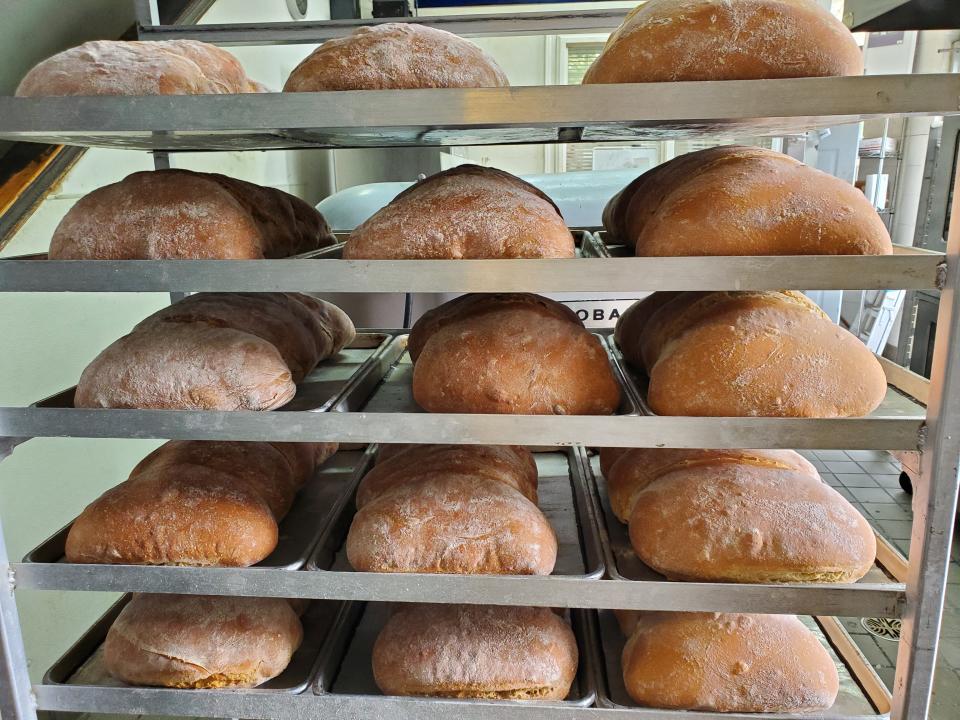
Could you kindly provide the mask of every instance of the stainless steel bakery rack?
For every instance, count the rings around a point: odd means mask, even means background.
[[[91,410],[70,408],[69,396],[28,408],[0,408],[0,457],[25,438],[40,436],[335,440],[348,443],[404,442],[512,443],[564,450],[573,473],[588,474],[585,446],[876,448],[921,452],[921,475],[915,490],[912,546],[907,568],[850,585],[733,585],[625,579],[613,562],[604,578],[590,573],[537,577],[410,575],[280,567],[216,568],[75,565],[56,561],[54,545],[20,563],[9,561],[0,536],[0,569],[7,582],[0,592],[0,715],[19,720],[35,719],[39,711],[294,719],[314,717],[356,720],[394,715],[422,720],[600,720],[644,718],[715,720],[718,714],[641,709],[601,701],[610,687],[598,681],[599,706],[405,698],[343,693],[318,683],[302,692],[174,690],[53,682],[31,685],[14,597],[15,589],[143,591],[302,597],[328,601],[420,601],[539,605],[589,609],[655,609],[796,613],[801,615],[900,616],[904,621],[891,713],[894,720],[922,720],[928,708],[958,484],[960,449],[960,198],[957,192],[946,255],[901,249],[891,257],[619,258],[598,236],[594,253],[575,260],[420,261],[347,261],[328,256],[270,261],[71,262],[27,259],[0,259],[0,292],[253,291],[279,290],[381,292],[768,289],[941,289],[938,335],[930,383],[886,361],[892,403],[868,418],[835,419],[654,417],[644,414],[642,385],[622,375],[633,408],[612,417],[447,415],[416,412],[395,379],[404,372],[402,334],[351,364],[335,360],[324,369],[339,373],[337,388],[319,403],[270,413]],[[960,75],[911,75],[607,86],[354,92],[187,97],[0,98],[0,139],[154,151],[160,167],[167,151],[601,141],[794,133],[873,117],[960,114]],[[191,37],[227,44],[314,42],[353,29],[351,24],[322,23],[257,26],[162,27],[143,15],[143,38]],[[594,31],[616,23],[619,14],[602,11],[428,20],[469,35]],[[590,536],[599,532],[602,565],[609,552],[599,495],[591,488],[573,498],[581,546],[589,556]],[[868,672],[855,676],[873,706],[864,715],[884,715],[882,685]],[[820,623],[836,649],[843,632],[827,620]],[[337,500],[330,516],[349,514],[349,491]],[[318,668],[334,661],[331,642],[319,651]],[[849,707],[837,707],[817,717],[850,718]],[[587,629],[586,643],[602,650],[602,636]]]

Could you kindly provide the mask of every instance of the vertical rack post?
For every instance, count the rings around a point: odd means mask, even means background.
[[[11,570],[1,526],[0,524],[0,663],[0,715],[6,720],[37,720],[36,702],[32,692],[27,663],[26,653],[22,638],[20,622],[14,594],[14,577]]]
[[[946,252],[947,272],[940,302],[931,376],[931,393],[927,417],[927,435],[921,458],[921,475],[914,488],[913,520],[905,610],[894,685],[893,720],[922,720],[928,716],[942,615],[946,580],[958,492],[958,467],[960,463],[960,173],[954,185],[954,198]]]

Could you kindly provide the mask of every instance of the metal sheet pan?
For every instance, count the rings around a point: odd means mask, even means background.
[[[816,718],[846,720],[875,720],[888,716],[890,696],[869,664],[859,653],[851,641],[834,643],[833,638],[846,633],[832,618],[821,619],[808,616],[799,616],[805,625],[815,634],[828,652],[836,665],[840,680],[840,690],[834,704],[829,710],[816,714]],[[603,673],[596,678],[598,708],[639,708],[628,695],[623,683],[621,657],[625,640],[612,610],[594,611],[593,619],[599,631],[594,637],[599,640],[598,651],[600,657],[595,667]],[[738,717],[810,718],[811,713],[775,714],[757,713]],[[675,710],[676,717],[681,720],[687,713]]]
[[[595,485],[601,510],[601,535],[604,539],[603,545],[608,576],[613,579],[635,581],[652,581],[665,582],[666,578],[644,564],[634,551],[629,538],[627,526],[619,521],[612,511],[605,479],[600,469],[599,455],[594,454],[585,458],[584,462],[589,469],[589,478]],[[878,585],[887,585],[892,589],[900,588],[901,584],[889,570],[880,564],[880,555],[878,552],[878,560],[858,583]],[[882,538],[878,537],[878,545],[882,542]]]
[[[373,388],[372,395],[368,394],[369,387],[353,388],[347,392],[334,409],[370,412],[385,412],[408,413],[424,412],[414,400],[412,388],[413,364],[406,350],[409,335],[397,335],[379,359],[378,367],[385,367],[387,359],[392,361],[386,368],[379,386]],[[627,381],[622,371],[622,366],[601,334],[596,335],[607,352],[615,376],[622,389],[621,403],[615,416],[636,416],[641,414],[632,392],[627,390]]]
[[[317,543],[337,516],[336,510],[343,505],[343,497],[351,495],[356,479],[356,469],[365,456],[363,452],[346,450],[335,453],[314,475],[298,493],[290,510],[279,524],[279,537],[277,546],[269,556],[252,567],[297,570],[306,563]],[[64,556],[64,548],[72,522],[28,553],[24,558],[24,563],[60,563],[69,565]],[[82,564],[89,569],[93,564]],[[111,567],[97,563],[98,567]]]
[[[576,450],[572,448],[562,452],[539,452],[535,454],[539,476],[538,485],[538,505],[556,532],[558,543],[557,561],[552,575],[587,580],[596,580],[602,577],[605,570],[595,505]],[[344,545],[356,508],[351,494],[344,502],[340,516],[323,535],[307,565],[308,570],[352,572],[352,567],[347,560]],[[373,464],[376,449],[370,447],[365,457],[365,464],[358,467],[357,482]],[[365,576],[380,575],[380,573],[361,573]]]
[[[43,676],[42,684],[73,687],[100,687],[129,689],[131,706],[135,705],[137,688],[126,684],[110,676],[104,665],[102,646],[110,627],[131,596],[127,594],[117,602],[52,665]],[[301,618],[305,637],[284,671],[278,676],[255,688],[242,691],[254,694],[298,694],[307,689],[319,663],[321,650],[334,626],[343,603],[339,601],[319,600],[311,602]],[[196,690],[164,688],[166,693],[189,694]],[[218,692],[236,692],[231,689],[223,689]]]
[[[365,695],[382,695],[373,678],[371,659],[373,646],[391,611],[391,603],[353,603],[341,613],[336,631],[331,636],[330,652],[325,654],[312,683],[314,693],[348,696]],[[568,706],[591,707],[597,698],[594,683],[597,670],[589,665],[596,654],[589,651],[587,634],[590,630],[586,623],[585,611],[579,610],[566,613],[577,639],[579,654],[579,664],[576,678],[566,699],[558,704]],[[472,704],[473,700],[456,700],[463,703]]]
[[[288,404],[268,412],[277,413],[304,411],[311,412],[327,412],[340,401],[344,392],[350,387],[350,381],[373,364],[376,356],[386,348],[392,338],[386,333],[361,333],[357,334],[353,342],[338,354],[321,362],[299,383],[295,397]],[[35,403],[34,407],[50,409],[73,409],[76,385]]]

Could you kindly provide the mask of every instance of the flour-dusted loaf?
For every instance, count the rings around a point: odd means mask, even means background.
[[[473,43],[443,30],[412,23],[386,23],[362,28],[346,37],[328,40],[306,57],[292,72],[283,88],[284,92],[307,92],[333,90],[506,87],[509,83],[505,74],[493,59]]]
[[[475,605],[405,605],[395,612],[379,634],[372,653],[374,679],[384,694],[438,697],[526,700],[562,700],[567,697],[578,667],[578,650],[575,636],[567,622],[547,608],[510,607]]]
[[[136,594],[123,609],[109,630],[104,645],[104,662],[109,673],[117,679],[132,685],[190,688],[255,687],[280,674],[286,667],[303,638],[303,629],[297,614],[287,599],[165,594]]]
[[[553,528],[538,507],[519,491],[507,484],[465,472],[430,473],[400,485],[366,502],[353,519],[346,542],[347,559],[358,571],[427,573],[545,575],[552,573],[557,555],[557,540]]]
[[[270,410],[291,401],[296,391],[296,384],[320,361],[335,354],[352,341],[355,331],[348,317],[335,306],[308,296],[292,293],[201,293],[187,298],[152,315],[100,353],[83,371],[74,398],[75,407],[238,410]]]
[[[418,405],[430,412],[569,415],[605,415],[616,411],[622,393],[600,340],[586,329],[571,310],[553,301],[531,294],[464,295],[424,314],[412,328],[408,346],[414,363],[413,394]]]
[[[814,0],[649,0],[633,10],[608,40],[603,50],[583,78],[584,83],[630,83],[684,81],[772,79],[801,77],[861,75],[864,68],[862,53],[850,31],[836,18]]]
[[[61,52],[43,61],[30,70],[16,90],[16,96],[162,95],[227,94],[267,91],[262,85],[248,78],[238,60],[230,53],[214,45],[192,40],[151,41],[147,42],[96,40]]]
[[[751,292],[687,292],[660,298],[658,292],[634,306],[621,317],[615,337],[628,363],[649,375],[648,404],[655,413],[663,415],[718,416],[848,417],[867,415],[881,404],[886,392],[886,379],[880,363],[858,338],[833,323],[814,303],[798,292],[755,291]]]
[[[801,455],[791,450],[691,449],[656,448],[606,448],[601,451],[601,463],[611,507],[615,515],[624,523],[628,522],[632,514],[636,495],[660,477],[674,470],[700,466],[731,464],[754,465],[776,469],[788,469],[801,472],[819,481],[819,475],[813,465]]]
[[[612,199],[605,212],[604,225],[615,241],[633,246],[637,256],[860,254],[858,255],[892,254],[891,239],[878,213],[862,192],[849,183],[804,164],[787,155],[758,147],[724,146],[686,154],[648,171]]]
[[[758,452],[738,458],[729,456],[676,465],[633,493],[629,519],[629,537],[636,554],[647,565],[672,580],[760,583],[807,582],[853,582],[863,577],[875,562],[877,541],[868,522],[849,502],[808,467],[797,469],[801,460]],[[613,470],[618,470],[629,460],[622,457]]]
[[[83,197],[68,211],[55,230],[49,252],[50,259],[247,259],[282,258],[332,245],[336,240],[322,215],[307,203],[285,192],[217,174],[174,169],[133,173],[120,181],[94,190]]]
[[[535,460],[529,451],[518,446],[458,445],[412,445],[381,461],[363,477],[357,489],[356,506],[360,510],[375,498],[396,488],[436,474],[463,473],[477,477],[479,481],[494,481],[503,483],[518,490],[533,503],[537,503],[537,490],[538,474]]]
[[[574,240],[555,204],[540,190],[515,176],[500,170],[468,164],[440,172],[408,188],[354,230],[344,248],[344,259],[461,259],[506,258],[573,258],[575,253]]]
[[[826,710],[833,705],[839,690],[839,677],[832,658],[814,634],[796,616],[714,613],[649,612],[640,614],[622,655],[623,680],[627,691],[635,702],[643,707],[714,712],[796,712]]]
[[[278,541],[278,523],[287,513],[298,491],[321,463],[336,451],[336,443],[295,443],[172,441],[152,452],[133,469],[128,479],[89,504],[71,526],[66,541],[65,555],[68,562],[85,563],[210,566],[248,566],[261,561],[273,551]]]

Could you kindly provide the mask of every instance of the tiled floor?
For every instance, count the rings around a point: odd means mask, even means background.
[[[852,503],[874,526],[886,538],[907,557],[909,551],[912,518],[911,497],[901,489],[899,482],[900,464],[885,451],[804,451],[804,455],[815,465],[825,480]],[[955,720],[960,717],[960,534],[955,526],[943,622],[930,720]],[[892,687],[898,642],[874,637],[865,630],[859,618],[846,618],[842,621],[865,655],[888,686]]]

